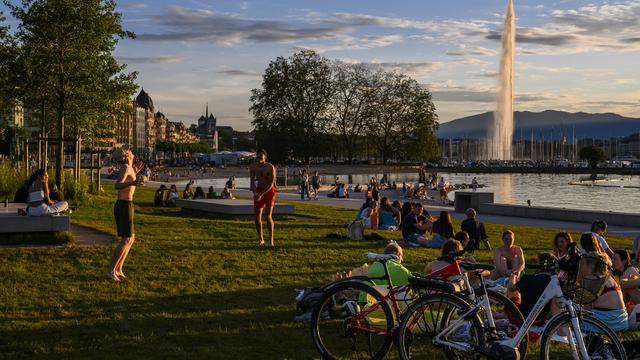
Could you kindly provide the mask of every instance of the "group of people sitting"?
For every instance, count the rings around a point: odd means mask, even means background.
[[[577,244],[568,232],[561,232],[555,235],[551,251],[539,253],[536,260],[539,264],[545,263],[560,264],[559,278],[570,285],[575,281],[580,282],[580,276],[601,276],[602,284],[593,301],[583,303],[581,305],[615,332],[639,328],[640,322],[636,321],[640,311],[640,271],[634,265],[637,258],[624,249],[613,250],[607,243],[604,237],[607,226],[604,221],[597,221],[592,224],[591,231],[582,234]],[[525,318],[531,313],[536,303],[551,280],[551,273],[548,267],[534,274],[523,274],[525,267],[525,258],[522,248],[515,244],[515,234],[508,229],[502,235],[502,245],[493,250],[494,271],[483,274],[488,279],[487,284],[502,289],[520,310]],[[469,248],[470,235],[463,230],[443,242],[441,249],[442,257],[427,264],[424,269],[425,275],[442,269],[458,259],[447,260],[447,255]],[[399,243],[391,242],[384,250],[385,254],[394,254],[399,258],[387,262],[394,287],[405,285],[411,272],[402,265],[403,257],[403,249]],[[543,322],[559,310],[553,301],[540,314],[537,320]],[[383,269],[380,264],[374,263],[368,269],[367,275],[373,278],[381,276]],[[572,262],[580,265],[577,279],[575,273],[567,269]],[[414,215],[419,216],[419,212],[414,206]],[[471,257],[464,261],[476,261]],[[640,237],[634,242],[640,244]]]
[[[155,191],[154,202],[156,206],[176,206],[176,200],[181,198],[186,200],[209,199],[234,199],[234,197],[227,182],[221,193],[216,192],[212,186],[209,187],[207,193],[205,193],[202,187],[198,186],[193,190],[191,183],[187,183],[181,197],[175,184],[173,184],[168,188],[163,184]]]

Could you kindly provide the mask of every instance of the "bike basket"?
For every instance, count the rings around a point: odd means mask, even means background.
[[[573,274],[566,272],[560,280],[562,289],[564,295],[571,299],[576,303],[582,305],[586,305],[595,301],[602,292],[605,284],[610,275],[608,264],[601,255],[594,252],[590,252],[582,256],[579,261],[577,273]]]

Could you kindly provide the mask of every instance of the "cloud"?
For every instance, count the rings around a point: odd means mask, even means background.
[[[179,63],[184,60],[180,57],[169,56],[153,57],[136,57],[120,56],[116,56],[116,59],[118,62],[130,64],[170,64]]]
[[[368,64],[372,66],[379,67],[387,71],[392,71],[413,76],[419,76],[424,75],[445,65],[441,62],[379,62],[375,61]]]
[[[154,21],[159,24],[158,28],[167,28],[171,31],[159,33],[141,33],[136,38],[141,41],[163,41],[208,42],[223,45],[235,45],[243,41],[262,42],[285,42],[304,39],[308,40],[327,39],[335,38],[339,34],[350,30],[346,25],[326,23],[311,26],[303,24],[293,24],[283,21],[251,19],[234,14],[218,12],[207,10],[197,10],[178,7],[171,7],[165,14],[152,17]]]
[[[458,102],[481,103],[496,103],[496,91],[495,87],[477,86],[458,86],[447,84],[433,84],[429,85],[422,85],[431,90],[435,102]],[[528,94],[517,94],[515,97],[515,102],[519,103],[542,102],[560,100],[566,96],[546,93],[530,93]]]
[[[124,5],[124,8],[128,10],[138,10],[145,9],[149,6],[147,4],[141,3],[132,3]]]
[[[640,37],[638,37],[638,29],[640,25],[640,0],[627,0],[615,3],[589,4],[576,9],[558,10],[550,11],[547,15],[549,22],[538,27],[518,27],[516,43],[539,45],[546,47],[553,47],[554,54],[570,54],[597,51],[635,51],[640,50]],[[501,41],[501,33],[495,30],[484,36],[487,40]],[[527,55],[549,54],[549,50],[528,48]]]
[[[231,76],[260,76],[260,73],[254,71],[237,69],[225,69],[227,70],[222,70],[218,71],[218,73]]]
[[[446,52],[446,55],[459,57],[478,56],[491,56],[497,54],[494,50],[478,46],[468,46],[464,44],[459,44],[458,49]]]

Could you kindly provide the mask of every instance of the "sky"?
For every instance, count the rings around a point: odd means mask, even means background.
[[[219,125],[229,125],[240,130],[251,129],[250,89],[260,87],[262,73],[270,61],[279,56],[288,56],[301,49],[314,49],[327,58],[351,62],[374,63],[386,69],[400,71],[412,76],[432,92],[440,123],[494,109],[500,53],[500,40],[507,0],[329,0],[317,1],[295,0],[204,1],[192,0],[119,0],[118,11],[122,12],[124,28],[136,32],[137,38],[122,40],[115,51],[116,59],[127,65],[127,70],[139,72],[138,82],[151,96],[157,108],[171,120],[192,123],[203,113],[207,102]],[[574,112],[615,112],[625,116],[640,117],[640,0],[598,1],[566,0],[515,0],[517,35],[515,110],[522,111],[562,110]]]

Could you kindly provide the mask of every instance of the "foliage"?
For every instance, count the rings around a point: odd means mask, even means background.
[[[17,167],[13,166],[10,162],[6,162],[0,165],[0,200],[9,199],[9,201],[13,201],[15,193],[20,187],[24,185],[26,178],[24,175],[24,171],[19,171]]]
[[[407,150],[416,144],[419,146],[426,145],[429,139],[424,137],[434,133],[438,125],[434,105],[431,99],[431,94],[415,80],[405,75],[396,73],[385,73],[376,86],[379,90],[376,92],[373,106],[374,110],[373,120],[369,125],[369,135],[374,138],[379,157],[386,164],[389,158],[397,154],[406,154]]]
[[[66,132],[90,141],[113,136],[115,116],[125,105],[124,99],[128,99],[135,90],[136,73],[124,73],[125,65],[119,65],[113,56],[113,52],[120,38],[133,38],[133,33],[125,31],[121,25],[121,14],[115,11],[116,3],[112,0],[23,0],[16,6],[12,1],[4,0],[5,4],[19,23],[15,36],[19,46],[17,66],[13,82],[21,86],[20,96],[27,106],[52,109],[57,119],[57,134],[63,137]],[[60,187],[63,161],[61,145],[56,165],[60,177],[56,178],[56,182]]]
[[[163,141],[157,142],[155,147],[156,151],[159,151],[165,153],[176,154],[174,153],[181,154],[206,153],[210,153],[212,150],[207,144],[202,142],[196,143],[177,143],[172,141]]]
[[[339,136],[340,142],[346,154],[348,162],[352,161],[356,152],[358,143],[366,132],[366,126],[371,122],[373,115],[372,107],[376,91],[375,87],[382,75],[380,71],[373,71],[368,67],[362,64],[351,64],[340,62],[334,62],[333,85],[335,90],[331,108],[333,121],[332,131]]]
[[[437,117],[430,93],[415,80],[405,75],[393,72],[386,72],[378,67],[361,64],[348,64],[338,61],[330,62],[311,51],[302,51],[286,59],[281,57],[270,63],[263,76],[262,88],[252,90],[251,102],[258,147],[266,147],[274,161],[287,160],[303,160],[307,163],[310,157],[321,157],[329,153],[337,155],[338,151],[350,161],[359,155],[369,155],[372,148],[379,159],[386,163],[389,159],[430,161],[437,160],[439,153],[434,133],[438,126]],[[331,142],[323,141],[329,138],[324,135],[335,135]]]
[[[105,281],[103,274],[116,245],[83,247],[0,249],[0,290],[3,296],[0,324],[3,358],[103,359],[118,354],[125,359],[306,359],[319,358],[311,342],[308,324],[293,322],[295,305],[293,289],[326,283],[337,271],[349,270],[368,261],[363,253],[383,251],[383,243],[368,241],[357,242],[326,238],[327,233],[344,233],[344,223],[355,216],[355,211],[296,202],[296,217],[276,223],[277,249],[258,248],[252,219],[240,220],[198,217],[177,209],[153,206],[154,189],[138,188],[135,199],[135,222],[136,240],[124,268],[127,278],[122,284]],[[74,212],[71,219],[74,224],[92,227],[116,237],[113,213],[116,192],[109,186],[104,194],[90,197],[88,205]],[[523,246],[527,262],[541,251],[549,251],[556,230],[513,226],[517,244]],[[404,262],[412,271],[423,272],[425,264],[439,256],[438,250],[406,248]],[[497,246],[505,225],[485,224],[493,246]],[[629,248],[632,239],[619,236],[611,236],[606,239],[613,248]],[[491,262],[491,252],[477,251],[474,255],[481,263]],[[527,359],[539,358],[538,347],[533,343]],[[621,337],[637,337],[639,332],[624,332]],[[378,232],[397,239],[398,233]],[[454,220],[454,228],[458,230],[461,222]]]
[[[593,170],[597,169],[599,163],[607,160],[607,157],[604,151],[601,147],[594,145],[590,145],[592,146],[587,146],[580,149],[579,154],[580,159],[588,161],[589,165]]]
[[[5,25],[6,18],[0,10],[0,110],[4,110],[8,106],[14,101],[13,95],[14,89],[14,84],[10,80],[12,74],[15,45],[9,31],[9,26]]]
[[[252,89],[250,112],[253,111],[254,119],[252,123],[255,127],[258,147],[265,147],[269,149],[271,158],[282,160],[289,158],[291,155],[299,157],[307,162],[314,153],[318,135],[326,130],[328,126],[328,114],[333,91],[331,80],[331,67],[328,60],[309,50],[304,50],[288,58],[280,57],[270,63],[263,76],[262,89]]]
[[[88,179],[84,176],[80,176],[80,178],[76,181],[72,176],[68,176],[68,179],[65,183],[63,190],[63,195],[64,199],[68,202],[71,207],[79,207],[83,205],[87,202],[89,195],[89,184]]]

